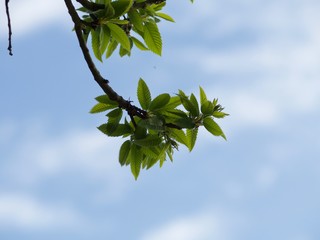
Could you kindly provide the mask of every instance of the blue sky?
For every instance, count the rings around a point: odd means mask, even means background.
[[[177,23],[161,23],[164,44],[163,57],[135,51],[132,57],[122,59],[116,56],[96,66],[110,80],[112,87],[125,97],[136,101],[136,87],[139,77],[144,78],[151,88],[153,96],[163,92],[176,93],[179,87],[187,92],[197,92],[199,84],[205,88],[208,96],[218,99],[231,116],[219,122],[228,137],[227,142],[201,131],[194,151],[190,154],[185,148],[175,153],[174,163],[167,162],[162,169],[156,168],[142,172],[138,181],[134,181],[129,169],[120,167],[117,157],[121,139],[105,137],[95,128],[105,120],[103,115],[89,115],[88,111],[95,102],[94,98],[102,93],[91,77],[80,52],[63,1],[49,0],[17,0],[11,2],[14,56],[10,57],[6,54],[7,40],[5,24],[0,29],[0,67],[1,71],[0,108],[0,239],[12,240],[21,239],[40,239],[199,240],[239,240],[268,239],[315,240],[320,238],[319,224],[320,220],[320,136],[320,66],[320,2],[311,0],[298,1],[292,0],[265,1],[203,0],[191,4],[186,0],[168,1],[167,13],[173,16]],[[4,6],[1,6],[1,15],[4,20]]]

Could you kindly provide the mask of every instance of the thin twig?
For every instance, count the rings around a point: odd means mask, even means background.
[[[7,48],[9,52],[10,57],[11,56],[13,55],[12,48],[12,34],[11,21],[9,9],[9,0],[6,0],[5,3],[6,8],[6,12],[8,24],[8,48]]]

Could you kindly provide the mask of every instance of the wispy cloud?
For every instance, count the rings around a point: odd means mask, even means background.
[[[67,15],[67,11],[65,6],[64,1],[50,0],[17,0],[15,1],[10,1],[10,8],[12,25],[14,36],[20,36],[32,33],[36,31],[44,28],[48,28],[52,23],[58,23],[61,25],[66,25],[71,26],[70,21]],[[5,35],[5,30],[4,25],[1,28],[1,36]],[[1,10],[1,16],[5,16],[5,12]]]
[[[56,205],[45,204],[43,201],[38,200],[33,197],[20,194],[16,194],[0,193],[0,228],[13,228],[33,230],[45,230],[58,228],[68,228],[71,226],[78,226],[81,224],[82,218],[79,214],[72,210],[71,210],[70,206]]]
[[[142,240],[164,240],[162,239],[171,240],[194,240],[217,239],[221,239],[221,232],[222,228],[220,220],[211,215],[204,214],[197,216],[189,216],[175,219],[153,230],[148,231],[142,238]]]
[[[95,129],[89,130],[84,129],[70,130],[65,133],[59,135],[53,136],[46,131],[46,127],[33,127],[31,123],[26,130],[19,129],[15,132],[19,132],[19,139],[13,139],[10,143],[9,151],[1,150],[5,153],[1,173],[3,179],[11,179],[3,184],[17,186],[36,186],[46,179],[55,178],[66,173],[70,175],[75,175],[94,183],[105,182],[104,187],[97,191],[99,198],[103,197],[111,199],[122,194],[125,188],[124,181],[127,177],[131,177],[129,173],[121,168],[118,162],[118,150],[122,139],[114,138],[108,138]],[[104,193],[108,189],[108,194]]]

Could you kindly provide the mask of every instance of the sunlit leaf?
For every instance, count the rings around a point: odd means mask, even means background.
[[[149,106],[151,101],[151,96],[150,91],[147,85],[143,79],[141,77],[138,83],[137,94],[137,95],[139,102],[142,108],[146,110]]]
[[[212,119],[209,117],[208,117],[204,119],[203,122],[204,127],[212,134],[216,136],[220,136],[224,138],[226,141],[226,137],[223,132],[219,125]]]
[[[111,32],[111,36],[119,43],[120,43],[123,48],[129,51],[131,50],[130,42],[128,37],[124,30],[117,25],[112,23],[107,23],[106,25],[108,26]]]
[[[197,139],[198,129],[199,128],[194,128],[192,129],[187,129],[186,131],[188,146],[189,151],[193,151],[191,150],[193,149]]]
[[[102,59],[100,49],[100,28],[95,29],[97,30],[91,30],[92,49],[95,56],[98,60],[102,62]]]
[[[136,181],[138,177],[140,172],[142,160],[142,152],[137,148],[139,147],[133,144],[131,147],[129,155],[130,159],[130,161],[131,171],[135,179]]]
[[[163,108],[165,105],[169,103],[170,99],[171,98],[169,94],[165,93],[163,94],[161,94],[157,96],[157,97],[152,100],[149,106],[149,110],[153,111],[159,109]]]
[[[161,56],[162,50],[162,41],[160,33],[156,24],[157,23],[151,22],[146,22],[144,26],[144,34],[143,38],[144,38],[146,44],[151,51]]]
[[[171,22],[175,22],[173,18],[170,16],[164,13],[158,12],[157,11],[156,15],[162,18],[163,19],[164,19]]]

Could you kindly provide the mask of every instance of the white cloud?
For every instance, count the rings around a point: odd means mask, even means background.
[[[126,188],[125,184],[125,179],[131,179],[130,170],[122,168],[118,162],[118,152],[123,139],[106,137],[95,128],[91,130],[80,129],[53,136],[46,131],[46,127],[33,126],[32,124],[28,124],[27,130],[18,129],[19,135],[19,140],[15,141],[11,141],[11,147],[5,155],[4,163],[1,170],[3,177],[11,180],[7,183],[19,186],[35,187],[45,180],[58,177],[64,174],[81,176],[82,179],[96,184],[105,183],[92,195],[92,200],[103,201],[112,201],[123,195]]]
[[[173,220],[156,229],[150,231],[146,233],[142,238],[142,240],[164,240],[162,239],[171,240],[197,240],[222,239],[221,236],[222,227],[221,223],[218,218],[208,214],[200,214],[202,215],[184,217]]]
[[[190,65],[196,70],[210,75],[226,78],[226,84],[215,86],[215,81],[209,82],[205,88],[209,96],[218,97],[222,104],[231,115],[231,121],[224,121],[233,132],[238,129],[256,126],[266,127],[287,121],[295,115],[308,114],[319,110],[320,104],[320,74],[319,70],[320,60],[320,35],[317,24],[320,20],[318,12],[320,8],[319,2],[312,1],[296,2],[292,5],[292,1],[271,1],[262,3],[262,1],[205,1],[199,3],[195,3],[196,9],[207,9],[202,16],[201,11],[190,18],[190,14],[184,15],[185,20],[194,21],[196,26],[202,26],[197,31],[202,45],[192,45],[187,41],[176,47],[173,62]],[[207,7],[207,2],[215,8]],[[190,12],[194,10],[191,6]],[[220,44],[219,47],[213,44]]]
[[[36,230],[41,230],[50,229],[54,228],[59,227],[67,228],[71,226],[75,226],[81,223],[81,218],[76,212],[71,210],[70,207],[63,206],[59,205],[47,205],[40,201],[32,197],[27,196],[19,194],[6,194],[2,193],[0,196],[0,228],[6,228],[11,227],[23,229]]]
[[[32,33],[37,30],[42,29],[49,26],[49,24],[58,22],[62,25],[68,24],[69,28],[71,26],[70,21],[71,21],[67,14],[67,10],[63,0],[17,0],[15,1],[10,1],[9,5],[10,9],[11,19],[13,32],[14,36],[19,36]],[[6,30],[2,25],[1,35],[3,36],[6,34]],[[1,13],[1,16],[5,16],[4,9]]]

